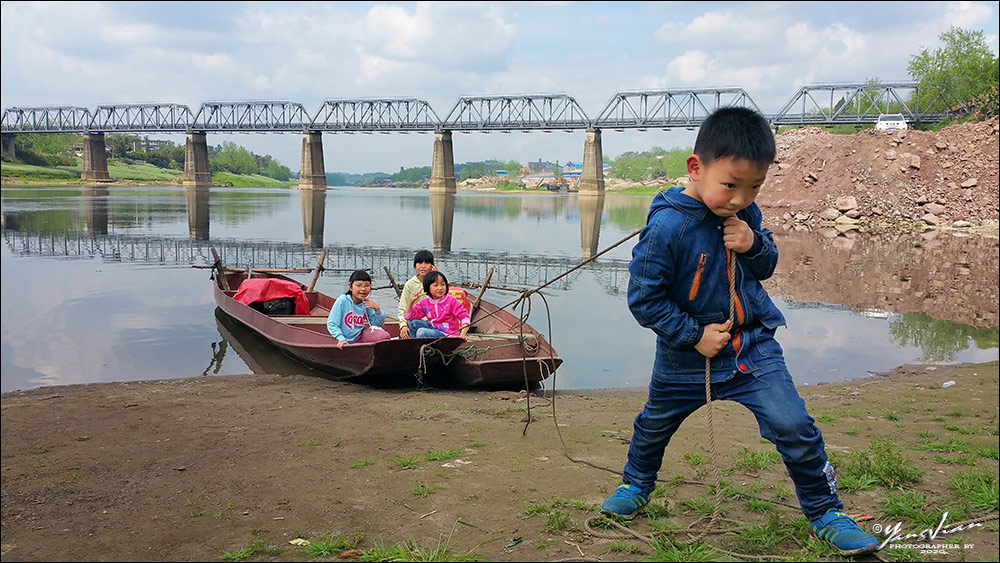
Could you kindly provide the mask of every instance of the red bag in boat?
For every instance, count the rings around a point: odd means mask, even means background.
[[[281,298],[293,298],[295,302],[295,315],[311,315],[307,299],[301,285],[291,281],[269,278],[251,278],[243,281],[234,296],[235,300],[248,306],[254,303],[268,301]]]

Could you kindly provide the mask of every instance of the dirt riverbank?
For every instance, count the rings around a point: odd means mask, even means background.
[[[181,560],[210,561],[243,549],[249,560],[315,560],[304,547],[289,544],[298,535],[315,542],[325,534],[362,538],[347,561],[396,544],[448,548],[433,559],[464,554],[495,561],[550,561],[585,557],[608,561],[646,560],[655,551],[643,541],[627,538],[617,542],[588,533],[584,523],[596,514],[592,509],[615,487],[624,460],[633,418],[645,400],[644,390],[559,392],[554,399],[509,392],[378,390],[306,376],[243,375],[159,381],[51,387],[2,395],[2,553],[4,561],[104,560],[109,561]],[[865,526],[902,523],[901,533],[916,533],[926,527],[917,516],[933,519],[947,509],[947,524],[985,516],[983,525],[925,542],[944,547],[924,560],[995,560],[998,556],[996,514],[998,406],[998,363],[962,366],[904,366],[882,376],[801,389],[839,467],[842,485],[853,482],[860,490],[842,493],[850,512],[874,516]],[[724,503],[725,516],[752,526],[739,535],[710,536],[710,545],[740,553],[781,553],[812,561],[823,556],[801,526],[790,482],[771,444],[761,443],[753,417],[739,405],[718,402],[715,408],[716,442],[724,481],[733,489],[782,504],[766,504],[731,495]],[[635,530],[643,534],[667,524],[687,526],[714,500],[704,486],[680,481],[710,482],[705,408],[688,419],[668,449],[656,502],[663,507],[636,520]],[[880,467],[887,472],[879,480],[903,479],[906,495],[863,480]]]

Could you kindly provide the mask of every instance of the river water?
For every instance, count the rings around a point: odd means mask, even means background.
[[[386,266],[400,283],[412,274],[412,256],[418,249],[434,249],[438,265],[452,280],[480,282],[493,267],[493,286],[537,288],[642,227],[651,196],[609,194],[602,198],[580,198],[575,194],[462,192],[454,196],[431,196],[420,190],[338,187],[319,193],[285,189],[145,187],[5,187],[2,191],[3,243],[0,253],[2,265],[2,392],[77,383],[145,380],[246,373],[314,373],[216,315],[208,271],[191,267],[210,265],[210,248],[217,248],[228,267],[313,267],[321,250],[327,250],[326,272],[315,288],[332,295],[345,289],[348,270],[370,267],[377,287],[387,285]],[[983,362],[998,359],[998,238],[937,233],[872,236],[779,228],[773,229],[781,254],[776,275],[765,284],[789,322],[777,332],[791,372],[800,386],[857,379],[907,363]],[[632,238],[544,289],[549,314],[540,298],[533,300],[530,324],[544,332],[551,318],[551,341],[564,361],[555,381],[559,389],[646,387],[655,343],[652,332],[637,325],[625,305]],[[395,311],[395,293],[381,289],[374,297],[388,311]],[[490,289],[486,297],[500,305],[510,302],[515,294]]]

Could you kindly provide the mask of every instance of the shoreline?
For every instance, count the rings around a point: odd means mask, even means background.
[[[646,560],[653,548],[628,536],[615,541],[586,531],[596,507],[617,485],[635,417],[645,400],[645,390],[558,391],[553,398],[507,391],[379,390],[307,376],[231,375],[142,382],[82,384],[4,393],[0,399],[3,424],[2,550],[5,561],[91,560],[138,561],[206,561],[252,547],[267,548],[250,560],[313,561],[306,548],[288,544],[298,536],[315,542],[325,536],[360,539],[350,560],[381,545],[438,547],[444,553],[498,561],[548,561],[585,556],[610,561]],[[873,483],[857,489],[858,460],[889,448],[896,461],[920,474],[900,488],[921,498],[916,513],[950,510],[949,523],[985,516],[987,525],[937,540],[971,545],[965,553],[946,549],[938,560],[997,558],[996,509],[976,508],[953,484],[971,476],[996,481],[997,388],[998,362],[949,366],[902,366],[871,380],[800,388],[837,467],[848,511],[913,530],[925,527],[913,519],[885,512],[888,498],[901,498],[902,490]],[[724,498],[724,516],[755,526],[780,526],[780,539],[763,551],[732,534],[707,538],[707,548],[782,555],[814,561],[824,553],[804,530],[787,475],[771,444],[761,443],[756,422],[744,407],[725,401],[713,404],[717,454],[725,482],[768,505],[762,508],[739,496]],[[699,507],[711,506],[706,410],[700,408],[680,429],[668,446],[653,507],[634,522],[636,532],[647,534],[659,519],[684,528],[699,517]],[[932,445],[947,443],[962,450],[943,451]]]

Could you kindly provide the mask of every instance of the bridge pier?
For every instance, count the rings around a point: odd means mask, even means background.
[[[186,134],[186,143],[184,167],[182,178],[182,185],[187,188],[197,188],[212,187],[212,182],[208,156],[206,133],[193,131]]]
[[[327,185],[323,155],[322,138],[322,132],[303,131],[302,152],[298,189],[326,189]]]
[[[96,133],[84,133],[83,146],[81,179],[101,181],[111,181],[108,171],[105,144],[105,137],[103,132]]]
[[[603,169],[603,155],[600,129],[588,128],[585,133],[585,140],[581,176],[579,187],[579,195],[603,195],[605,191],[605,183]]]
[[[451,131],[437,130],[435,134],[432,162],[432,168],[429,189],[429,193],[455,194],[457,189],[454,171],[454,162],[452,138]]]

